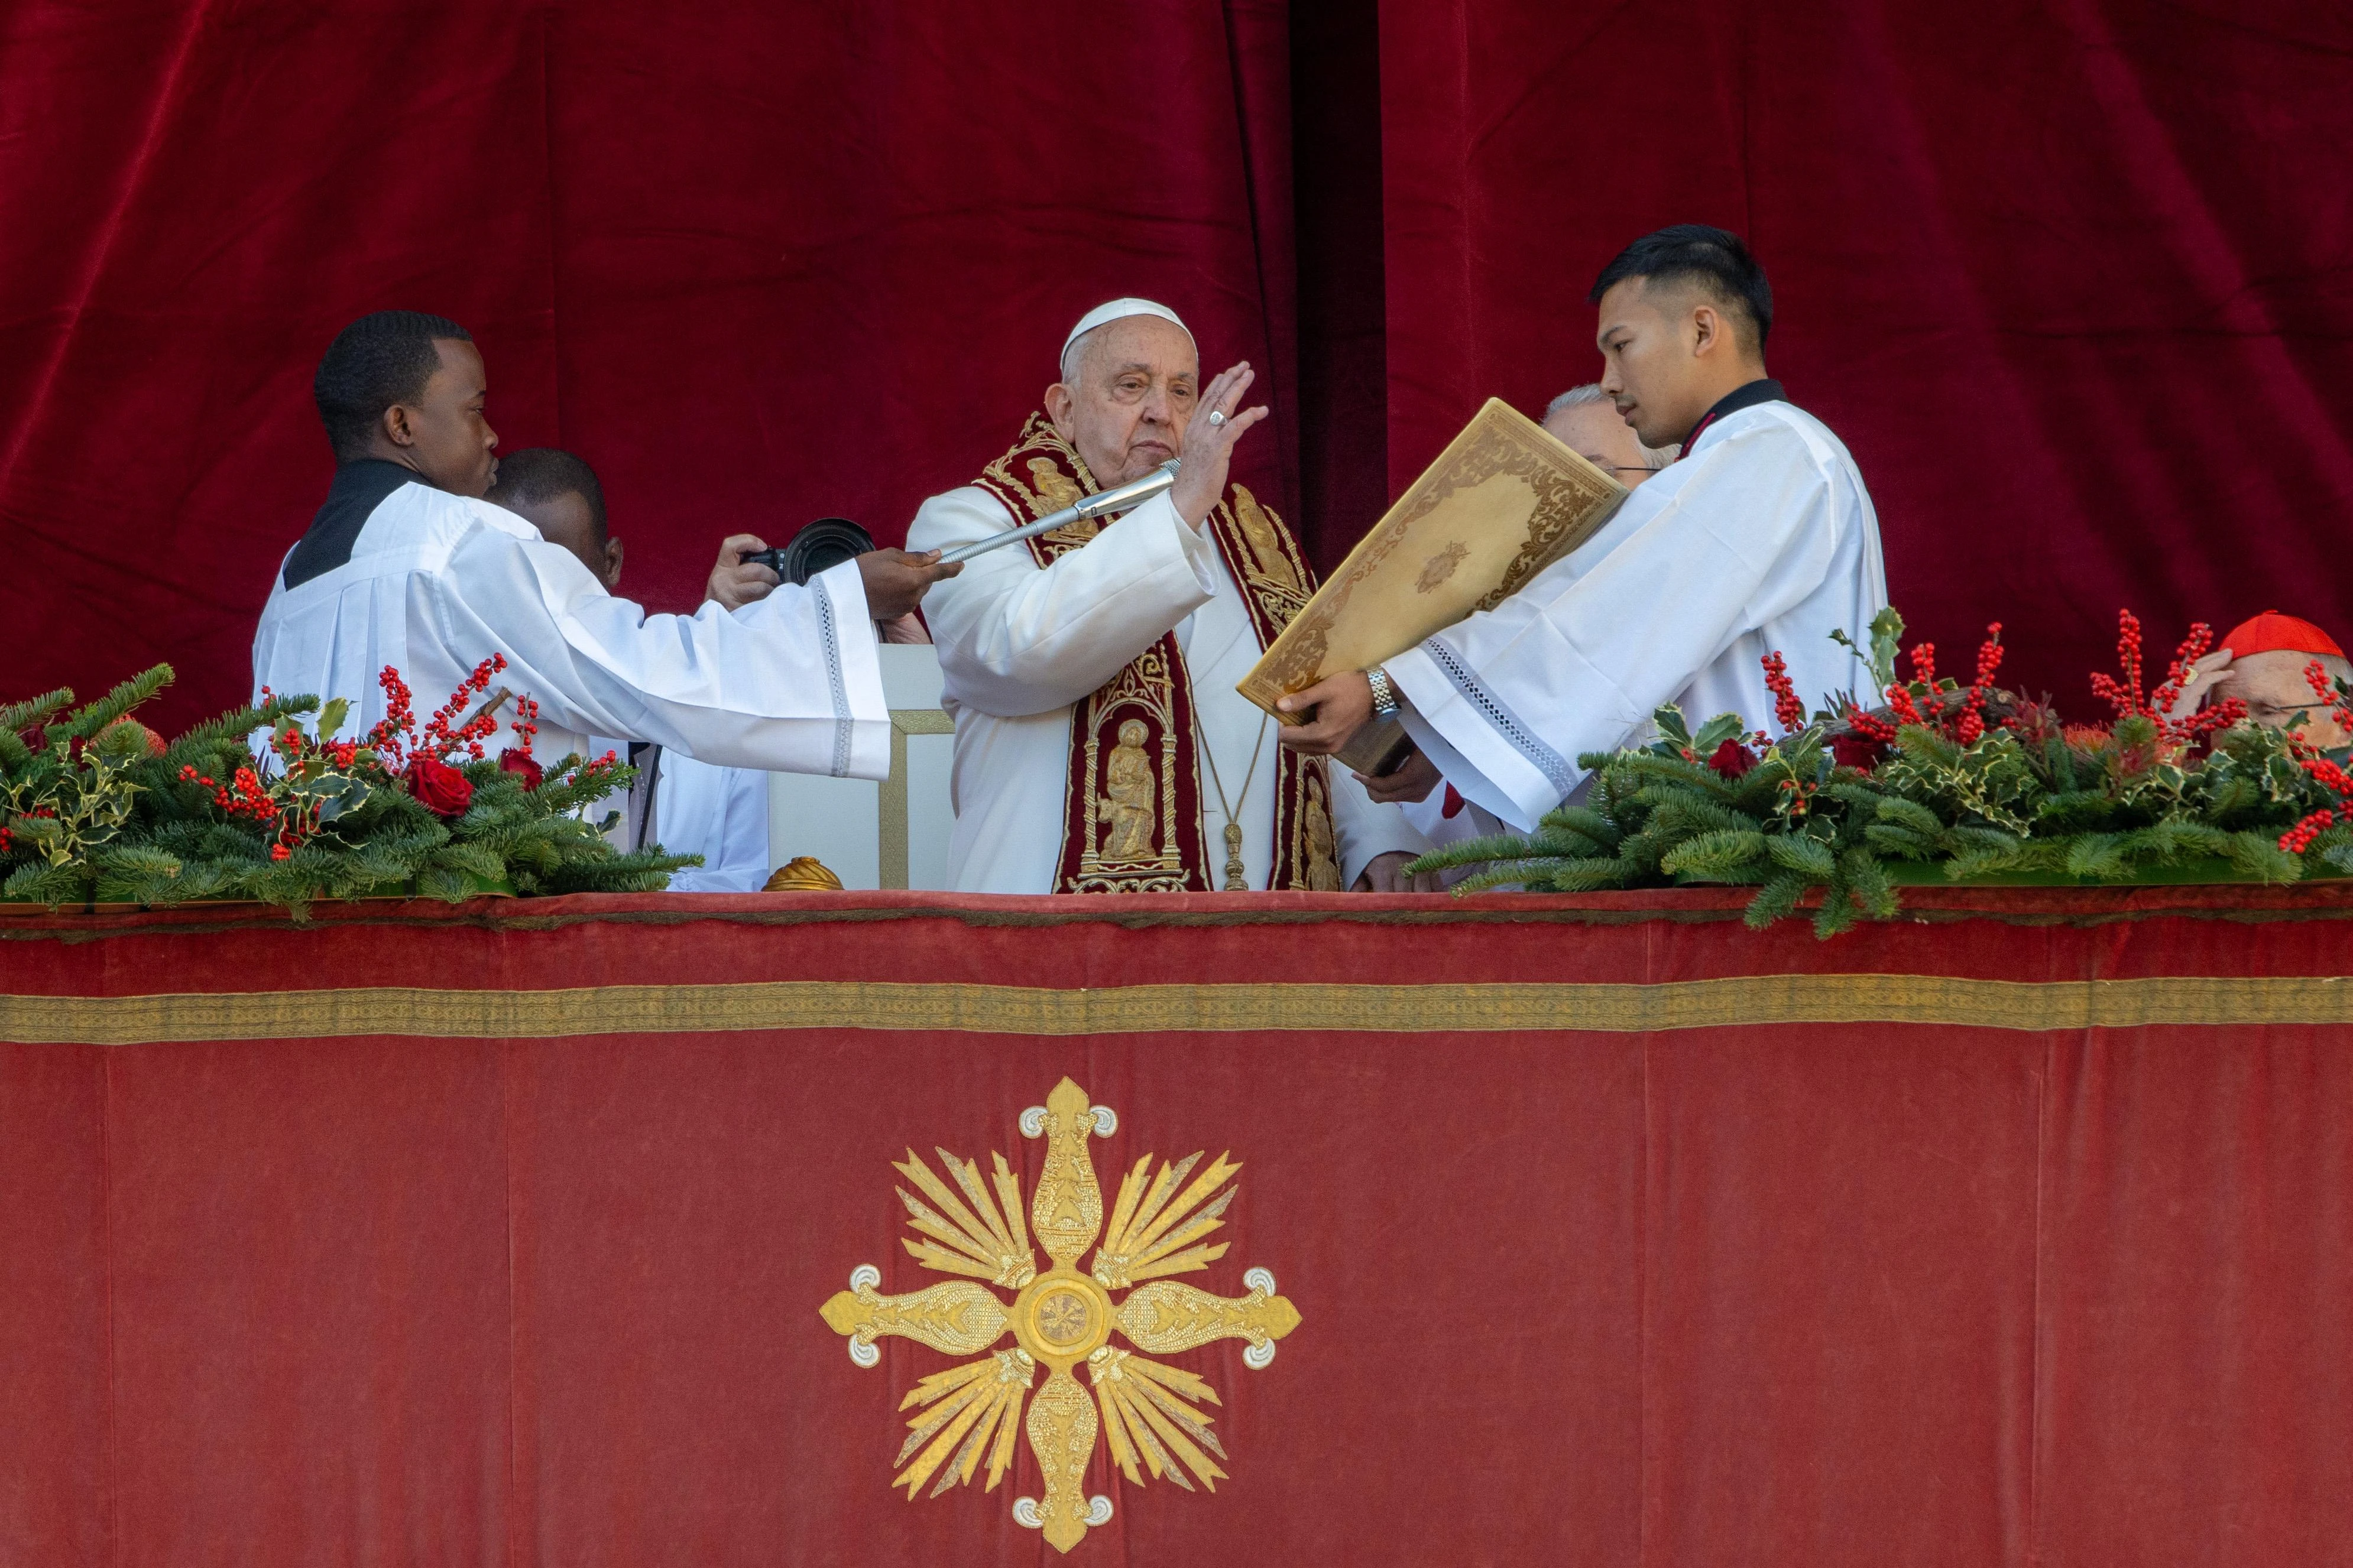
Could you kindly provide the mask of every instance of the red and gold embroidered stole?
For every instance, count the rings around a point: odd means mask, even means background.
[[[1211,891],[1222,886],[1222,856],[1213,863],[1203,830],[1198,739],[1188,673],[1172,628],[1074,709],[1061,850],[1054,891]],[[1237,483],[1207,521],[1262,650],[1302,607],[1316,585],[1313,572],[1280,518]],[[1272,888],[1337,891],[1339,884],[1328,774],[1324,758],[1308,759],[1277,744]],[[1100,489],[1085,463],[1040,413],[1031,415],[1013,449],[987,467],[976,482],[1007,507],[1018,525],[1038,520]],[[1103,525],[1083,520],[1026,541],[1040,569],[1091,541]]]

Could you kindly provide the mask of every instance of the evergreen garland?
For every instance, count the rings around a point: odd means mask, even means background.
[[[1990,628],[1971,685],[1935,677],[1933,647],[1915,648],[1915,679],[1894,679],[1894,652],[1903,620],[1891,609],[1873,624],[1870,665],[1888,704],[1867,711],[1843,695],[1808,721],[1774,654],[1764,660],[1783,735],[1746,734],[1739,714],[1718,715],[1694,731],[1672,704],[1653,715],[1658,740],[1644,747],[1580,757],[1593,782],[1582,799],[1546,814],[1534,833],[1479,838],[1423,857],[1411,871],[1479,867],[1454,891],[1510,888],[1557,892],[1693,884],[1755,886],[1745,919],[1759,929],[1788,915],[1819,889],[1813,930],[1823,938],[1899,910],[1898,881],[1997,879],[2120,885],[2199,871],[2203,879],[2284,884],[2306,876],[2353,875],[2353,779],[2295,734],[2248,723],[2235,702],[2177,721],[2165,713],[2211,636],[2200,626],[2176,657],[2169,684],[2140,695],[2138,622],[2122,616],[2124,679],[2096,677],[2094,685],[2118,710],[2108,726],[2062,725],[2050,709],[1992,686],[2000,658],[1999,624]],[[2353,689],[2328,689],[2314,666],[2314,689],[2353,721]]]
[[[514,726],[524,745],[490,760],[482,743],[498,727],[488,711],[453,728],[449,721],[504,660],[487,661],[417,737],[406,717],[407,693],[394,671],[384,672],[395,715],[364,739],[337,740],[347,704],[269,695],[166,741],[130,715],[173,679],[170,666],[159,665],[78,710],[67,688],[0,708],[0,898],[58,906],[100,901],[163,907],[195,900],[254,900],[305,915],[313,901],[407,893],[457,902],[488,889],[535,894],[660,890],[673,870],[702,862],[653,847],[625,854],[604,838],[619,814],[591,819],[589,807],[628,786],[636,773],[611,758],[569,757],[543,772],[527,757],[536,705],[521,699]],[[438,812],[419,796],[417,781],[439,778],[436,802],[463,805]],[[263,768],[248,738],[267,732],[273,764]]]

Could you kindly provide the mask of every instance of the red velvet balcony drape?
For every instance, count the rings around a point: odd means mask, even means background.
[[[914,1563],[1845,1565],[2343,1564],[2353,1560],[2353,899],[2320,889],[1906,892],[1917,918],[1820,944],[1800,926],[1746,932],[1735,891],[1449,901],[1298,895],[966,900],[936,894],[557,899],[461,910],[339,910],[311,931],[234,910],[0,924],[0,1562],[4,1563],[899,1564]],[[1025,1445],[1005,1486],[908,1500],[889,1488],[911,1389],[959,1360],[896,1338],[862,1371],[817,1310],[864,1263],[896,1294],[941,1282],[907,1255],[894,1162],[941,1148],[1037,1178],[1041,1149],[1017,1123],[1067,1073],[1118,1119],[1092,1157],[1106,1199],[1139,1155],[1228,1152],[1241,1166],[1221,1258],[1185,1281],[1229,1298],[1264,1267],[1303,1320],[1262,1372],[1230,1340],[1167,1358],[1210,1382],[1228,1473],[1213,1493],[1120,1480],[1098,1452],[1086,1484],[1116,1511],[1066,1560],[1008,1515],[1040,1486]]]

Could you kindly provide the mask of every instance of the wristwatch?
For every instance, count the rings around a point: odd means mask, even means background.
[[[1396,719],[1399,706],[1394,687],[1385,669],[1376,667],[1365,672],[1371,689],[1376,719],[1385,721]]]

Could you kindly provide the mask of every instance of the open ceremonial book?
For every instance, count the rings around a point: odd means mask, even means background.
[[[1491,399],[1359,543],[1276,639],[1237,689],[1285,724],[1303,721],[1276,710],[1274,701],[1337,671],[1372,668],[1477,610],[1491,607],[1594,534],[1629,493],[1626,488],[1499,399]],[[1358,771],[1376,775],[1397,764],[1406,747],[1401,726],[1393,721],[1368,727],[1338,758]]]

